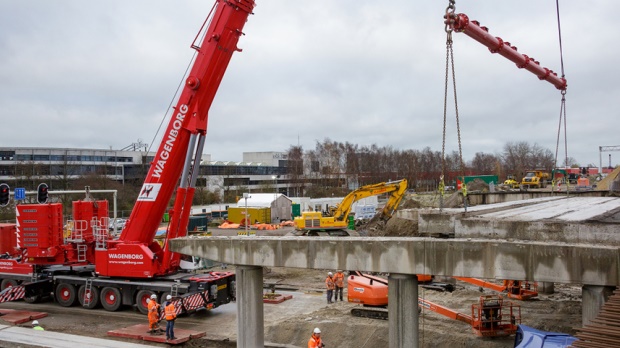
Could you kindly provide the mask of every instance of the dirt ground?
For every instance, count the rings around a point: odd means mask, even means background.
[[[265,341],[292,347],[304,347],[314,327],[320,327],[328,347],[388,347],[388,321],[353,317],[349,311],[358,305],[346,302],[321,305],[309,314],[302,317],[279,317],[265,322]],[[49,313],[48,317],[40,320],[47,330],[103,338],[110,338],[105,334],[109,330],[147,321],[146,317],[129,308],[116,312],[107,312],[103,310],[88,310],[77,307],[65,308],[52,303],[31,304],[17,303],[3,304],[3,308],[25,308]],[[581,287],[557,284],[553,295],[539,295],[539,299],[530,301],[512,301],[521,307],[522,323],[543,330],[564,332],[574,334],[574,329],[581,326]],[[476,337],[467,324],[446,318],[433,312],[423,311],[420,316],[420,347],[512,347],[514,336],[506,338],[484,339]],[[279,268],[264,269],[265,282],[276,283],[278,288],[294,289],[323,296],[323,283],[327,270],[310,270]],[[480,291],[479,287],[456,281],[456,289],[453,293],[428,290],[420,287],[419,296],[425,299],[466,314],[471,314],[471,306],[482,294],[495,294],[489,290]],[[207,311],[180,319],[176,327],[217,332],[217,324],[206,324],[210,316]],[[229,341],[219,341],[199,339],[193,340],[179,346],[187,348],[210,347],[237,347],[234,338]],[[11,348],[31,348],[26,346],[0,342],[0,346]],[[149,344],[158,347],[165,347],[165,344]]]
[[[316,326],[321,327],[323,340],[331,347],[388,347],[388,322],[383,320],[352,317],[350,311],[356,304],[345,302],[338,302],[318,309],[304,318],[283,318],[276,324],[265,328],[265,339],[271,342],[304,346],[309,332]],[[522,323],[543,330],[575,334],[574,328],[581,327],[581,287],[556,283],[554,295],[539,295],[539,299],[527,301],[512,300],[514,305],[519,305],[521,309]],[[470,326],[429,311],[423,311],[420,316],[420,347],[513,347],[514,335],[507,338],[484,339],[476,337],[473,333]],[[455,283],[457,289],[452,292],[439,292],[419,287],[419,297],[471,316],[471,305],[477,302],[481,295],[492,295],[497,293],[485,289],[481,291],[478,287],[460,281]],[[265,271],[265,279],[271,282],[277,282],[280,286],[310,289],[320,289],[327,271],[282,269],[274,268]]]

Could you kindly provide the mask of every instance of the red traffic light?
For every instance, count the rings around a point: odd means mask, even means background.
[[[2,207],[8,205],[10,200],[10,188],[8,184],[4,183],[0,185],[0,206]]]
[[[37,202],[41,204],[43,204],[47,202],[48,198],[48,185],[44,183],[42,183],[38,186],[37,193]]]

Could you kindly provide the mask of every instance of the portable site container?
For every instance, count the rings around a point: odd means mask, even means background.
[[[208,219],[207,216],[191,216],[189,217],[188,226],[188,233],[195,233],[206,232],[207,230]]]
[[[497,175],[474,175],[472,176],[465,176],[465,184],[468,184],[473,181],[477,179],[481,180],[487,184],[491,184],[492,182],[495,186],[499,183]],[[458,178],[460,181],[462,177],[459,176]]]
[[[247,213],[251,224],[258,223],[271,223],[271,209],[263,207],[247,207]],[[228,209],[228,220],[234,223],[240,223],[245,217],[246,211],[246,207],[232,207]]]

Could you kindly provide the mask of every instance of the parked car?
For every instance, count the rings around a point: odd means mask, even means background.
[[[126,220],[121,218],[117,218],[115,219],[111,219],[109,223],[109,230],[112,231],[121,231],[124,227],[126,223]]]

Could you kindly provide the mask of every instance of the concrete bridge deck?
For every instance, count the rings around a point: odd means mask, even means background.
[[[236,265],[321,269],[342,269],[375,272],[473,277],[489,279],[524,279],[535,281],[615,286],[620,285],[620,247],[610,246],[543,242],[471,239],[444,239],[412,237],[403,238],[395,237],[372,238],[368,237],[249,237],[228,237],[179,238],[171,242],[174,251]]]
[[[512,279],[533,281],[583,284],[583,312],[584,324],[594,318],[610,292],[610,288],[620,285],[620,199],[607,197],[573,197],[556,196],[529,200],[470,207],[467,212],[462,209],[400,211],[396,217],[418,220],[418,233],[448,235],[457,238],[441,239],[424,237],[388,238],[350,237],[213,237],[173,239],[170,244],[173,251],[237,265],[238,346],[262,347],[264,343],[262,296],[262,267],[277,267],[356,270],[388,273],[390,348],[418,347],[417,281],[416,274],[474,277],[489,279]]]
[[[417,221],[419,234],[432,236],[441,235],[459,238],[475,238],[519,240],[610,245],[620,245],[620,197],[580,197],[553,196],[540,198],[469,207],[466,213],[463,208],[457,209],[427,209],[399,210],[394,217]]]

